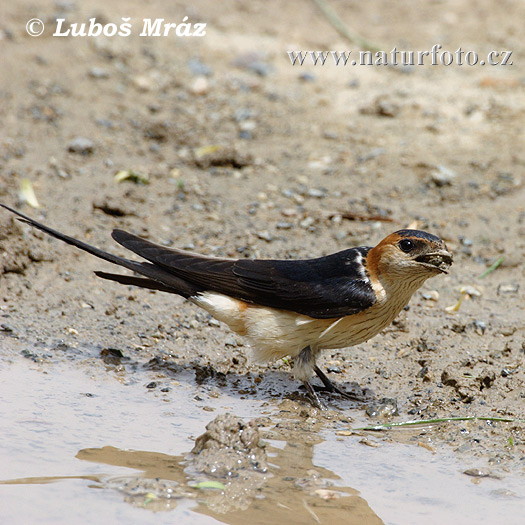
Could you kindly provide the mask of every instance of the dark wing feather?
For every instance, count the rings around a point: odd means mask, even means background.
[[[369,281],[361,272],[356,262],[365,258],[369,248],[354,248],[325,257],[307,260],[255,260],[243,259],[239,260],[212,258],[163,247],[150,242],[121,230],[115,230],[112,235],[116,241],[151,262],[180,277],[202,292],[211,291],[222,293],[252,303],[274,308],[289,310],[316,318],[333,318],[356,313],[373,305],[375,301],[375,295]]]
[[[236,263],[233,271],[238,276],[240,288],[257,297],[259,302],[268,306],[294,311],[316,318],[331,318],[354,314],[372,306],[375,301],[375,295],[367,278],[356,269],[355,261],[366,256],[368,248],[354,248],[325,257],[310,260],[288,261],[241,260]]]

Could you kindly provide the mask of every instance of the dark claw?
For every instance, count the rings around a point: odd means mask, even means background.
[[[330,392],[339,394],[344,398],[359,401],[364,401],[364,398],[348,392],[342,390],[331,381],[318,366],[314,366],[314,370],[316,374],[323,383],[324,387],[319,387],[319,390],[322,390]]]
[[[326,406],[321,400],[312,386],[308,381],[303,381],[303,384],[308,393],[311,402],[312,402],[313,406],[321,410],[327,410]]]

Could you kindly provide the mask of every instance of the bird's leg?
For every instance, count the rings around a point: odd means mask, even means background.
[[[316,374],[324,385],[327,391],[336,393],[347,399],[360,400],[359,396],[349,393],[341,389],[333,383],[316,364],[313,369]]]
[[[322,402],[309,381],[313,371],[316,367],[315,362],[315,353],[309,345],[308,347],[303,348],[295,360],[294,369],[294,374],[297,380],[301,380],[309,395],[312,404],[317,408],[324,410],[326,407]]]

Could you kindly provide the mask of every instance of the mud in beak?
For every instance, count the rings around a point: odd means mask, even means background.
[[[453,257],[451,253],[445,250],[439,250],[439,251],[428,253],[418,256],[415,260],[426,267],[433,269],[446,274],[452,263]]]

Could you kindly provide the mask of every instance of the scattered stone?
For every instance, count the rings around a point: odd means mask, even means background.
[[[498,174],[498,175],[491,185],[491,189],[494,196],[499,196],[506,195],[510,193],[514,192],[522,186],[522,180],[520,176],[515,176],[514,174],[502,172]]]
[[[386,152],[385,148],[376,148],[372,150],[368,153],[362,156],[358,157],[358,162],[362,163],[375,158],[385,153]]]
[[[305,218],[299,223],[301,227],[307,229],[311,227],[312,227],[315,222],[315,220],[313,217],[309,216]]]
[[[224,342],[225,346],[233,347],[237,347],[238,345],[238,343],[235,337],[234,336],[230,336],[226,338]]]
[[[244,107],[240,107],[235,110],[234,114],[234,118],[237,122],[241,122],[245,120],[248,120],[254,117],[255,113],[252,109]]]
[[[272,242],[274,239],[273,235],[267,230],[263,230],[256,233],[256,234],[258,238],[267,242]]]
[[[107,215],[115,217],[134,216],[135,212],[130,208],[116,199],[111,197],[106,197],[95,201],[94,200],[92,205],[93,209],[97,209],[102,211]]]
[[[92,78],[97,79],[104,79],[109,78],[109,72],[105,69],[97,67],[93,67],[88,71],[88,75]]]
[[[428,366],[423,366],[417,375],[417,377],[422,379],[424,383],[425,382],[431,382],[433,379],[433,375],[430,370]]]
[[[519,284],[517,283],[503,283],[498,286],[497,290],[497,294],[499,295],[506,294],[514,294],[518,292],[519,288]]]
[[[316,79],[315,75],[309,72],[306,72],[302,73],[298,76],[299,80],[303,81],[304,82],[314,82]]]
[[[329,140],[335,140],[339,139],[339,136],[337,132],[328,130],[323,131],[323,138]]]
[[[307,195],[310,197],[322,199],[322,198],[326,197],[326,191],[321,189],[311,188],[307,190]]]
[[[359,443],[373,448],[377,448],[381,446],[379,443],[372,441],[365,437],[361,439],[360,438]]]
[[[464,286],[461,286],[459,290],[461,294],[463,294],[467,295],[471,297],[481,297],[482,293],[479,289],[478,289],[473,286],[468,285]]]
[[[474,320],[466,325],[465,328],[466,330],[471,329],[476,333],[479,335],[484,335],[486,330],[487,326],[485,322],[480,320]]]
[[[501,479],[501,477],[495,474],[490,470],[486,468],[472,468],[465,470],[463,473],[469,476],[473,477],[482,478],[486,477],[488,478]]]
[[[245,69],[250,71],[260,76],[266,76],[270,73],[272,69],[271,65],[266,62],[261,54],[256,52],[248,52],[242,54],[238,56],[232,61],[232,65],[241,69]]]
[[[252,120],[245,120],[239,123],[239,129],[244,132],[251,132],[255,130],[257,126],[257,125],[256,121]]]
[[[95,148],[95,143],[89,139],[84,137],[76,137],[69,142],[67,147],[68,151],[74,153],[82,155],[87,155],[92,154]]]
[[[111,365],[118,365],[124,360],[130,360],[129,357],[124,356],[123,352],[119,349],[113,348],[104,348],[100,353],[101,358],[106,364]]]
[[[144,136],[149,139],[160,142],[164,142],[167,141],[171,133],[173,132],[172,127],[169,122],[165,121],[155,121],[148,124],[144,129]]]
[[[450,186],[455,178],[456,178],[456,174],[451,170],[443,165],[439,165],[435,171],[431,175],[431,179],[434,184],[438,187]]]
[[[398,415],[398,411],[397,400],[392,398],[383,398],[375,403],[369,405],[366,409],[366,414],[370,417],[384,419],[389,419],[394,416]]]
[[[423,299],[437,302],[438,301],[440,296],[438,291],[434,290],[430,290],[432,291],[424,292],[421,294]]]
[[[158,80],[150,76],[144,75],[140,75],[133,78],[133,83],[136,88],[140,91],[145,92],[152,91],[158,87]]]
[[[198,76],[192,83],[189,89],[191,93],[197,96],[201,96],[206,94],[209,89],[209,83],[208,79],[204,76]]]
[[[212,68],[200,60],[201,59],[193,58],[188,60],[187,64],[190,71],[193,75],[198,76],[203,76],[207,77],[212,76],[213,72]]]
[[[307,165],[309,169],[318,170],[322,170],[326,171],[329,168],[333,161],[332,157],[331,157],[327,155],[318,159],[314,159],[314,160],[308,162],[308,165]]]
[[[360,112],[364,114],[382,116],[392,118],[397,117],[401,109],[399,105],[393,102],[378,97],[371,105],[361,108]]]
[[[326,501],[337,499],[341,497],[341,493],[328,489],[316,489],[314,493],[322,499]]]
[[[233,146],[211,145],[197,148],[194,151],[194,161],[197,166],[204,169],[214,166],[231,166],[235,168],[241,168],[249,165],[254,161],[250,153],[240,152]]]

